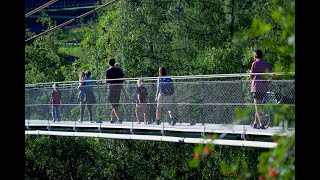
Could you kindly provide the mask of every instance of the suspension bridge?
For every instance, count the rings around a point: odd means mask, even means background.
[[[272,121],[270,127],[266,129],[255,129],[250,125],[253,121],[254,107],[253,101],[250,95],[250,86],[249,73],[237,74],[192,75],[188,76],[171,76],[174,81],[175,92],[173,96],[173,114],[178,123],[172,127],[169,122],[169,116],[164,106],[162,110],[161,125],[138,123],[135,112],[137,78],[124,78],[124,84],[125,94],[122,93],[119,104],[119,109],[121,114],[122,124],[111,123],[111,106],[107,98],[107,88],[105,83],[100,83],[94,86],[94,93],[96,97],[97,103],[93,104],[93,116],[94,122],[89,122],[86,108],[84,122],[78,122],[80,114],[79,102],[77,98],[77,81],[25,84],[25,135],[44,135],[67,136],[89,137],[159,141],[183,143],[211,143],[219,145],[240,146],[267,148],[275,148],[274,135],[287,136],[295,133],[294,124],[291,119],[281,117],[276,121]],[[268,106],[272,105],[273,113],[284,105],[289,109],[294,111],[295,105],[295,96],[294,73],[269,73],[275,76],[274,80],[269,80],[269,90],[281,96],[281,101],[262,105]],[[155,98],[157,77],[143,77],[148,93],[147,111],[150,123],[155,121],[156,105]],[[51,107],[49,101],[53,83],[59,83],[59,89],[62,94],[62,104],[60,109],[61,121],[55,123],[52,118]],[[218,135],[215,139],[208,138],[211,135]],[[102,78],[96,81],[105,82]],[[238,114],[239,110],[244,113]],[[268,74],[266,73],[255,73],[259,74]]]

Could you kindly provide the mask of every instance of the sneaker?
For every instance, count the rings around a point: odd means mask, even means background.
[[[78,122],[82,123],[82,120],[80,119],[78,119]]]
[[[151,124],[155,125],[160,125],[161,124],[160,120],[157,120]]]
[[[258,129],[266,129],[266,127],[264,126],[258,126]]]
[[[176,120],[172,120],[171,126],[174,126],[176,124]]]
[[[110,123],[116,123],[116,120],[110,120]]]
[[[114,123],[117,124],[122,124],[122,120],[118,120]]]
[[[257,129],[259,129],[259,126],[256,124],[255,123],[252,127],[252,128]]]
[[[197,124],[195,122],[191,122],[190,124],[191,126]]]
[[[55,120],[52,121],[55,122]]]
[[[96,121],[90,121],[90,123],[94,123]]]

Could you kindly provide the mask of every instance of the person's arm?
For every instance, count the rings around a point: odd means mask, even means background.
[[[255,73],[255,62],[253,62],[251,68],[250,73]],[[250,75],[250,80],[253,80],[254,76],[255,75]]]
[[[126,81],[122,80],[121,88],[125,96],[126,96],[126,92],[124,86],[124,82]],[[125,78],[123,72],[122,73],[122,77],[120,78]]]
[[[159,79],[161,78],[157,78],[157,89],[155,97],[155,101],[157,101],[157,99],[160,89],[160,80]]]
[[[137,86],[135,90],[135,92],[137,96],[137,103],[140,104],[141,103],[141,99],[140,101],[141,97],[140,95],[141,91],[140,87]]]
[[[51,92],[50,97],[50,104],[53,104],[53,92]]]
[[[60,91],[59,90],[60,98],[60,106],[62,106],[62,95]]]
[[[137,94],[138,100],[138,104],[141,104],[141,95],[139,94]]]
[[[125,76],[122,70],[123,69],[119,69],[121,70],[121,75],[120,76],[121,78],[125,78]],[[119,82],[122,82],[122,88],[125,81],[124,79]],[[125,92],[123,88],[124,94]]]
[[[105,79],[106,79],[105,83],[108,84],[108,70],[106,70],[105,73]]]
[[[124,87],[124,84],[125,80],[122,80],[122,83],[121,88],[124,94],[126,102],[127,100],[128,102],[128,97]],[[125,78],[125,76],[122,70],[121,69],[122,73],[122,78]]]

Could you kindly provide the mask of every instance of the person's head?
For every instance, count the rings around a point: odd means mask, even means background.
[[[137,86],[139,87],[143,86],[144,82],[144,80],[142,79],[138,79],[137,82]]]
[[[85,77],[85,72],[83,71],[82,70],[79,74],[79,78],[84,77]]]
[[[91,75],[91,71],[87,70],[86,72],[85,70],[85,75],[86,77],[90,77]]]
[[[114,66],[115,64],[115,59],[114,58],[110,58],[109,60],[109,64],[110,66]]]
[[[57,90],[59,86],[58,83],[54,83],[53,85],[53,89],[56,90]]]
[[[160,67],[158,71],[159,72],[159,76],[166,76],[167,75],[166,70],[164,67]]]
[[[116,66],[114,67],[120,68],[120,64],[118,63],[113,64]]]
[[[257,59],[258,59],[262,58],[263,54],[262,55],[262,50],[258,49],[255,49],[253,52],[253,56],[254,60]]]

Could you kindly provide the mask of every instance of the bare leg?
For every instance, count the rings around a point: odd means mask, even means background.
[[[139,113],[138,105],[136,105],[135,111],[138,124],[140,124]]]
[[[55,110],[54,105],[51,105],[52,111],[52,117],[54,123],[56,121],[55,114]]]
[[[160,120],[161,116],[161,110],[163,108],[159,105],[157,105],[156,116],[156,120]]]
[[[120,119],[120,115],[119,108],[118,107],[114,107],[113,110],[113,112],[115,116],[117,119],[118,121]]]
[[[142,108],[144,119],[144,120],[145,125],[148,121],[147,107],[145,103]]]
[[[111,120],[112,122],[118,119],[117,118],[117,117],[115,113],[114,108],[112,108],[111,115]]]
[[[261,103],[262,105],[262,101],[258,99],[254,99],[255,107],[255,113],[256,111],[255,115],[255,119],[254,124],[258,123],[255,121],[258,121],[259,125],[262,126],[262,122],[261,124],[262,120],[261,122],[262,119],[260,111],[261,108],[259,107]]]
[[[169,115],[170,119],[173,119],[172,112],[173,111],[168,110]]]

